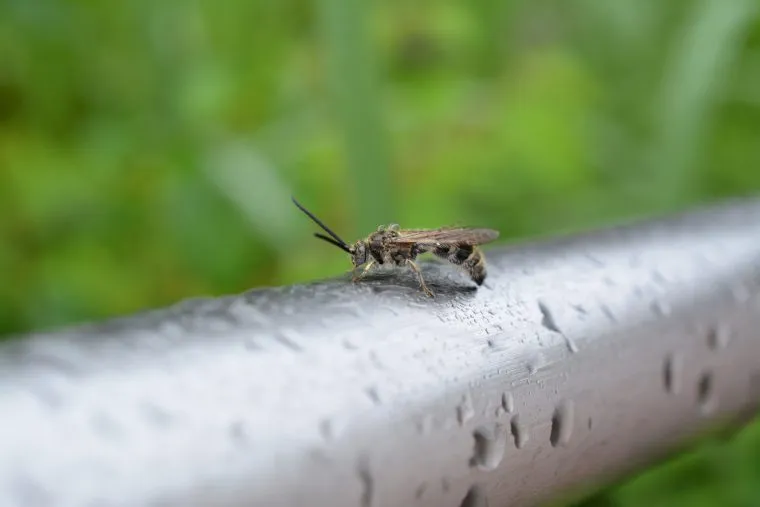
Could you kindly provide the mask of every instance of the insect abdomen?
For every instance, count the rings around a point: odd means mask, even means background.
[[[486,276],[486,270],[484,257],[482,253],[478,248],[474,248],[472,253],[464,263],[464,266],[473,281],[474,281],[481,286]]]
[[[438,256],[446,259],[451,263],[462,266],[474,282],[481,286],[486,276],[486,272],[484,258],[481,251],[476,247],[469,245],[464,245],[460,246],[454,245],[442,245],[434,248],[433,253]]]

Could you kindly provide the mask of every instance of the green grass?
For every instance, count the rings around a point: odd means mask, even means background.
[[[83,0],[5,0],[0,3],[0,291],[0,335],[116,315],[168,304],[189,296],[238,292],[253,286],[310,280],[346,270],[345,256],[310,237],[311,226],[289,203],[291,192],[350,240],[382,222],[422,228],[460,222],[499,228],[504,240],[592,227],[633,217],[677,210],[722,197],[755,193],[760,187],[760,24],[754,0],[636,1],[569,1],[379,2],[264,0],[228,0],[223,9],[211,1]],[[710,446],[689,466],[665,465],[597,500],[624,505],[760,505],[760,458],[736,442]]]

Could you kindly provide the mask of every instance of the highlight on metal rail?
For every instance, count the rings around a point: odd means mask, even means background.
[[[738,424],[757,411],[760,396],[760,201],[731,201],[681,215],[594,232],[487,249],[489,277],[479,289],[454,267],[440,262],[423,263],[424,275],[437,297],[425,297],[411,272],[381,272],[353,285],[345,277],[304,285],[259,289],[228,297],[190,300],[171,307],[99,323],[34,334],[0,344],[0,505],[27,506],[389,506],[527,506],[587,490],[655,462],[714,425]]]

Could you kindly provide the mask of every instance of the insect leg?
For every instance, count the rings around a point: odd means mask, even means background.
[[[407,259],[406,262],[412,269],[416,273],[422,290],[430,297],[434,297],[434,293],[428,288],[424,281],[421,271],[414,261]]]
[[[375,260],[370,260],[364,267],[361,271],[359,275],[354,274],[352,278],[352,282],[356,282],[366,275],[367,272],[372,268],[375,263]]]

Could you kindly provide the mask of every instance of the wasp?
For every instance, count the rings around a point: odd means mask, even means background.
[[[499,232],[494,229],[461,227],[443,227],[436,229],[401,229],[398,224],[382,225],[367,237],[352,244],[348,244],[296,200],[292,198],[295,205],[330,236],[315,232],[316,237],[329,243],[351,255],[353,282],[358,281],[375,266],[386,264],[409,267],[417,276],[422,291],[430,297],[435,296],[425,283],[420,269],[415,262],[418,255],[429,252],[462,268],[476,284],[481,285],[487,276],[483,252],[476,246],[493,241],[499,236]],[[358,274],[358,267],[362,267]]]

